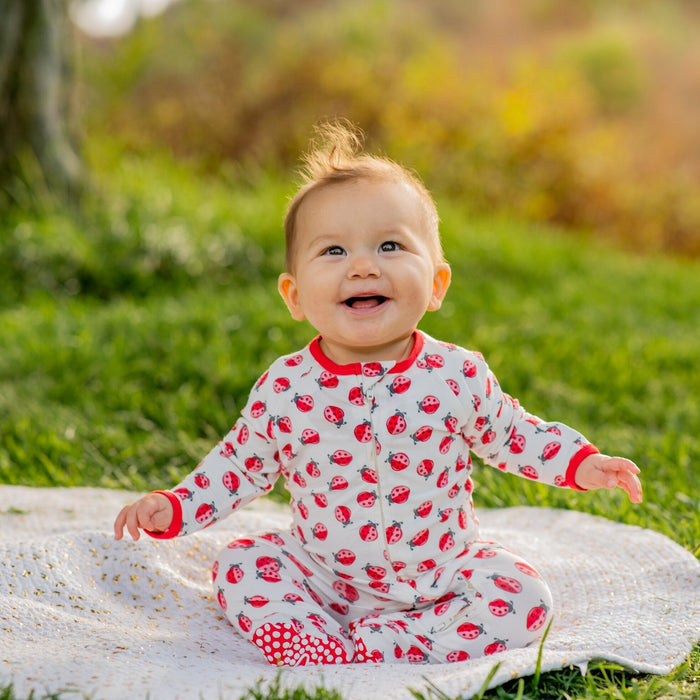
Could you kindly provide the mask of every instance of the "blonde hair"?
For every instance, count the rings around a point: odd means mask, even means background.
[[[361,131],[346,120],[319,123],[315,128],[315,137],[311,142],[311,149],[304,157],[302,171],[303,183],[290,202],[284,222],[286,251],[285,263],[287,271],[293,271],[296,233],[296,221],[299,208],[310,193],[323,187],[363,178],[389,181],[404,182],[414,189],[424,207],[427,234],[430,238],[431,248],[435,262],[444,262],[438,227],[439,219],[436,206],[432,197],[417,175],[402,166],[387,158],[368,154],[363,151],[364,137]]]

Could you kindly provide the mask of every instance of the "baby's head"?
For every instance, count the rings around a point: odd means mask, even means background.
[[[438,211],[432,197],[418,177],[404,167],[389,159],[364,153],[362,135],[347,122],[326,122],[316,128],[317,139],[312,142],[313,149],[304,157],[304,183],[291,200],[284,223],[286,251],[285,260],[286,270],[293,273],[295,266],[296,241],[298,212],[310,194],[332,185],[361,180],[403,183],[414,191],[424,210],[424,233],[435,263],[445,262],[440,239]]]
[[[439,237],[436,207],[424,186],[408,171],[389,160],[364,154],[357,133],[343,125],[334,124],[322,127],[323,145],[307,156],[307,181],[292,200],[285,223],[287,250],[287,269],[279,277],[278,288],[293,318],[300,321],[306,319],[320,333],[322,350],[338,364],[380,360],[400,360],[411,351],[416,327],[425,312],[439,309],[450,282],[450,268],[443,258]]]

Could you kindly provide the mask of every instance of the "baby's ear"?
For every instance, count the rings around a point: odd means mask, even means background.
[[[287,272],[280,274],[278,281],[278,290],[284,301],[293,319],[299,321],[304,320],[305,316],[300,303],[299,298],[297,285],[294,276]]]
[[[435,311],[439,309],[450,285],[451,279],[451,269],[448,263],[444,262],[436,265],[433,282],[433,290],[428,308],[429,311]]]

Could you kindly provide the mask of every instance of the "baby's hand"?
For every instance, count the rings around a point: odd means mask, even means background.
[[[140,536],[139,528],[157,533],[167,531],[173,517],[173,508],[169,500],[165,495],[158,493],[149,493],[134,503],[126,506],[119,512],[114,524],[114,534],[117,541],[123,537],[125,525],[133,540],[138,540]]]
[[[632,461],[619,457],[612,457],[600,454],[592,454],[585,458],[578,467],[575,476],[576,484],[583,489],[613,488],[621,487],[628,495],[632,503],[642,503],[642,487],[638,475],[641,471]]]

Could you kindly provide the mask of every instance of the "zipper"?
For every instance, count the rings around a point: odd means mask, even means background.
[[[387,562],[393,573],[393,561],[390,554],[388,541],[386,536],[387,528],[383,503],[384,499],[384,495],[382,492],[382,487],[377,449],[377,444],[376,433],[374,429],[373,408],[375,403],[374,392],[376,384],[372,384],[365,392],[365,397],[370,400],[369,415],[369,420],[372,431],[372,440],[371,444],[373,448],[372,461],[377,480],[377,495],[379,515],[379,525],[381,529],[381,538],[384,544],[383,549]]]

